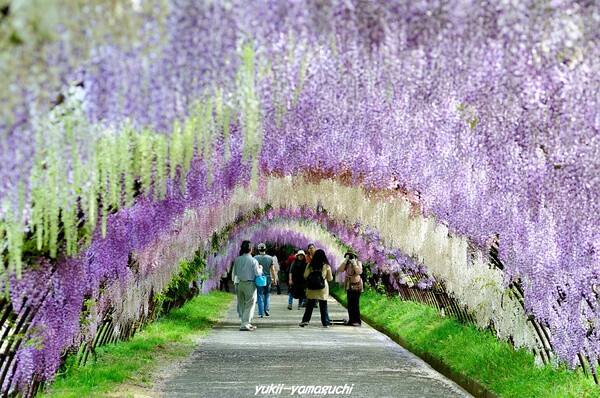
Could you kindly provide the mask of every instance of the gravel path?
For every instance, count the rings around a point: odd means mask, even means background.
[[[299,325],[303,312],[296,309],[297,299],[292,311],[287,309],[287,295],[271,295],[271,316],[262,318],[255,317],[252,323],[258,327],[255,331],[240,331],[235,299],[224,320],[201,343],[190,359],[175,377],[171,378],[164,386],[163,393],[168,397],[236,397],[269,396],[288,397],[292,396],[389,397],[471,397],[468,393],[451,381],[435,371],[423,361],[388,338],[365,324],[361,328],[332,325],[329,329],[321,327],[318,309],[314,310],[311,324],[301,329]],[[346,309],[330,297],[328,304],[331,319],[347,318]],[[310,386],[315,388],[311,395]]]

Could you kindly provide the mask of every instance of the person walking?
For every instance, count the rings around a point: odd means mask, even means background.
[[[259,252],[259,254],[254,257],[262,267],[264,274],[267,279],[266,286],[257,286],[258,311],[259,317],[270,316],[270,295],[271,285],[275,284],[277,279],[273,258],[272,256],[266,254],[266,247],[265,243],[259,243],[257,247]]]
[[[313,256],[314,256],[316,249],[314,244],[312,243],[310,243],[307,245],[306,262],[308,265],[311,261]]]
[[[315,253],[316,249],[314,243],[309,243],[307,246],[306,261],[307,265],[310,264],[311,260]],[[317,301],[317,305],[318,307],[318,303]]]
[[[234,261],[232,274],[239,279],[237,293],[238,302],[240,307],[241,320],[240,331],[249,331],[257,329],[251,323],[257,298],[255,280],[256,277],[262,275],[262,266],[251,256],[252,246],[250,241],[245,240],[242,243],[239,256]]]
[[[229,293],[229,267],[224,269],[222,273],[220,278],[219,291],[223,291],[224,290]]]
[[[271,248],[266,252],[271,256],[272,256],[274,263],[276,279],[276,282],[272,285],[276,287],[276,294],[279,295],[281,294],[280,273],[280,266],[279,261],[276,255],[276,251],[277,252],[275,248]]]
[[[358,256],[356,252],[350,249],[345,255],[345,259],[338,268],[339,273],[346,272],[344,285],[347,295],[347,307],[349,319],[346,323],[347,326],[361,326],[360,305],[359,303],[361,294],[364,289],[364,287],[361,275],[363,271],[362,263],[358,260]]]
[[[321,322],[324,327],[328,327],[331,323],[329,319],[327,301],[329,294],[328,282],[334,279],[329,262],[323,250],[319,249],[314,252],[313,257],[309,265],[307,266],[303,276],[306,278],[306,292],[307,302],[304,314],[300,326],[303,327],[309,324],[314,308],[318,300],[321,318]]]
[[[296,250],[294,247],[291,255],[286,259],[285,263],[286,273],[288,273],[292,263],[296,258],[296,253],[295,255]]]
[[[299,250],[296,255],[296,259],[291,263],[288,275],[289,279],[288,284],[289,288],[288,309],[292,310],[293,298],[298,299],[298,308],[299,310],[303,308],[305,299],[305,286],[304,273],[306,266],[305,252],[303,250]]]

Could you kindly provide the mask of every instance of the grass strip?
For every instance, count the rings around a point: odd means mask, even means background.
[[[189,355],[196,345],[197,339],[207,334],[210,329],[223,316],[234,296],[229,293],[214,291],[206,295],[199,295],[190,300],[179,309],[173,310],[155,322],[147,325],[129,341],[106,345],[97,349],[97,355],[84,366],[77,366],[74,356],[67,358],[64,372],[56,376],[56,380],[42,396],[59,397],[92,397],[109,396],[111,392],[122,390],[124,384],[148,389],[152,387],[152,373],[164,364]]]
[[[453,317],[442,318],[437,309],[420,303],[404,301],[397,297],[389,298],[370,289],[361,295],[360,303],[361,313],[365,320],[394,339],[398,337],[406,342],[409,350],[420,356],[442,362],[454,373],[467,380],[475,380],[496,395],[507,398],[516,397],[523,398],[532,397],[600,397],[600,387],[596,385],[591,377],[587,377],[580,371],[573,371],[560,364],[555,370],[549,365],[539,367],[534,364],[534,356],[523,349],[515,350],[510,344],[500,341],[489,331],[482,331],[471,325],[463,324]],[[340,286],[331,287],[331,294],[346,306],[346,294]]]

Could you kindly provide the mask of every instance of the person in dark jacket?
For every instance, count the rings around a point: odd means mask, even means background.
[[[296,259],[291,264],[288,273],[289,280],[288,283],[290,291],[288,301],[288,309],[291,310],[293,301],[294,298],[298,299],[298,309],[300,310],[304,307],[306,295],[305,294],[305,284],[304,273],[306,266],[305,252],[303,250],[299,250],[296,255]]]

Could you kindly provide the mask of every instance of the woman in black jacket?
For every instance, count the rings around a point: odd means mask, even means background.
[[[289,281],[289,290],[288,309],[292,310],[292,304],[294,298],[299,300],[298,305],[298,309],[302,309],[305,304],[306,297],[305,292],[305,285],[304,272],[306,268],[306,262],[305,253],[303,250],[299,250],[296,255],[296,259],[291,264],[288,273]]]

